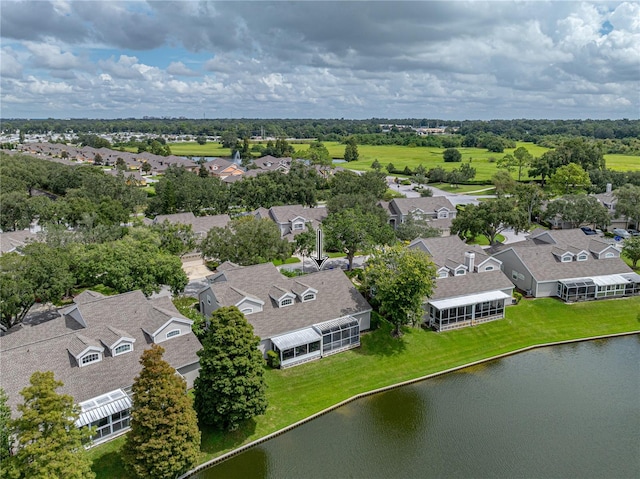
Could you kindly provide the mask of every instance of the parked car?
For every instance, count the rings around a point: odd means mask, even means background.
[[[614,228],[611,232],[615,235],[626,239],[631,237],[631,235],[627,230],[620,228]]]
[[[596,235],[597,233],[597,231],[589,227],[584,226],[580,228],[586,235]]]
[[[640,236],[640,231],[633,229],[627,229],[627,232],[633,236]]]

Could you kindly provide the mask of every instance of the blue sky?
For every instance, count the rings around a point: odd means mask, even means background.
[[[0,83],[2,90],[0,105],[3,118],[81,117],[108,118],[152,116],[286,118],[440,118],[444,119],[543,118],[639,118],[640,108],[640,3],[636,2],[461,2],[341,2],[77,1],[2,1]]]

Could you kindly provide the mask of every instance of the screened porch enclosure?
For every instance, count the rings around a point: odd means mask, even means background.
[[[569,302],[574,302],[625,296],[631,296],[640,294],[640,275],[633,273],[620,274],[563,280],[558,282],[557,292],[557,296],[564,301]]]
[[[94,443],[99,443],[117,435],[130,427],[130,414],[132,403],[128,395],[123,390],[119,389],[108,393],[79,404],[81,412],[78,419],[75,423],[77,427],[89,426],[94,428],[94,432],[91,438]]]
[[[428,322],[429,326],[434,328],[438,331],[442,331],[460,328],[502,318],[504,317],[504,308],[507,300],[511,301],[511,296],[501,291],[494,291],[483,293],[470,295],[457,298],[431,301],[428,304]]]
[[[285,368],[352,348],[360,346],[360,332],[358,320],[353,317],[348,316],[338,319],[316,324],[309,328],[271,338],[273,349],[279,355],[281,368]]]

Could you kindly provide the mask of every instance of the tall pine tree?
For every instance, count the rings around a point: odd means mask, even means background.
[[[259,339],[253,332],[253,328],[247,321],[243,314],[235,307],[225,307],[217,310],[212,314],[209,328],[203,340],[203,348],[198,354],[200,358],[200,372],[195,384],[195,405],[199,418],[202,423],[216,426],[228,430],[235,430],[245,420],[264,413],[267,407],[266,386],[264,379],[264,361],[261,353],[258,349]]]
[[[54,373],[50,372],[34,372],[30,379],[30,385],[20,392],[25,402],[17,406],[21,416],[12,422],[12,428],[16,438],[17,451],[9,460],[5,471],[9,477],[17,479],[91,479],[96,476],[91,469],[91,463],[82,445],[89,440],[90,431],[86,428],[76,428],[75,423],[80,413],[71,396],[58,394],[55,390],[64,384],[54,379]]]
[[[199,456],[201,434],[198,428],[196,416],[191,397],[187,395],[185,382],[167,362],[162,359],[164,349],[160,346],[153,344],[150,349],[144,351],[140,359],[143,369],[135,379],[133,387],[133,406],[131,416],[131,429],[127,435],[125,445],[122,451],[122,459],[127,469],[137,477],[155,479],[174,478],[188,470],[196,464]]]

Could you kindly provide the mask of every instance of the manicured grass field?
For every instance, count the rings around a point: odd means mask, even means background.
[[[404,169],[405,165],[413,169],[422,164],[427,170],[441,165],[446,171],[459,167],[459,163],[444,163],[442,155],[444,149],[431,147],[412,147],[393,145],[374,146],[370,145],[358,145],[360,157],[358,161],[349,163],[348,168],[363,171],[370,170],[372,162],[377,158],[384,168],[391,162],[398,169]],[[508,149],[501,153],[493,153],[484,149],[474,148],[459,148],[463,162],[470,162],[477,171],[476,179],[488,181],[497,170],[495,161],[508,153],[512,153],[515,149]],[[204,145],[200,145],[195,142],[171,143],[172,154],[183,156],[212,156],[229,157],[231,153],[230,149],[222,147],[220,143],[209,142]],[[617,170],[623,171],[640,169],[640,156],[618,155],[605,155],[607,167]],[[326,147],[333,158],[343,159],[345,145],[337,142],[324,142]],[[535,157],[540,156],[549,149],[530,143],[518,142],[517,147],[523,146]],[[293,144],[297,151],[302,151],[308,149],[308,144]],[[522,176],[523,181],[529,179],[526,167]],[[513,171],[512,176],[517,177],[517,173]]]
[[[507,308],[505,319],[469,328],[442,333],[406,328],[403,338],[395,339],[390,336],[390,325],[383,323],[380,329],[364,334],[360,348],[285,370],[266,370],[269,405],[267,412],[233,433],[224,434],[207,428],[203,429],[201,463],[309,416],[357,394],[426,375],[536,344],[640,330],[640,297],[568,305],[554,299],[523,300],[519,305]],[[120,438],[88,451],[94,462],[93,468],[99,479],[127,478],[118,456],[125,439]]]

